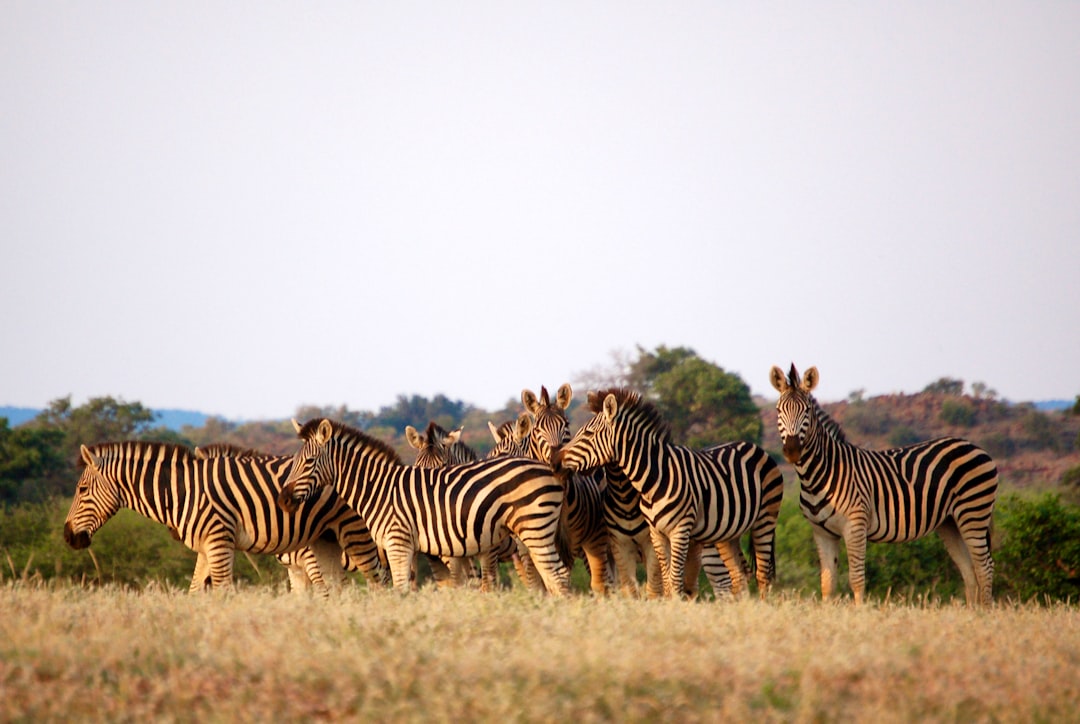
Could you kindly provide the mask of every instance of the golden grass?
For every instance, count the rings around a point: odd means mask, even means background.
[[[0,587],[0,720],[159,721],[403,720],[408,721],[840,721],[1074,721],[1080,708],[1080,613],[1076,607],[999,604],[987,610],[969,610],[958,604],[829,604],[793,598],[702,603],[540,598],[519,589],[488,595],[469,590],[425,590],[406,596],[351,587],[326,601],[264,588],[245,587],[230,595],[194,595],[153,587],[144,592],[36,586],[12,581]]]

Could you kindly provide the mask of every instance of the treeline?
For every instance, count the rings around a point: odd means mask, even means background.
[[[164,428],[144,405],[111,397],[95,398],[76,408],[69,397],[55,400],[38,417],[13,429],[0,417],[0,573],[3,577],[106,581],[138,585],[155,579],[186,587],[196,555],[171,539],[165,528],[124,510],[97,535],[91,553],[67,549],[60,533],[76,480],[79,445],[115,440],[142,439],[197,446],[226,442],[275,454],[292,454],[299,445],[289,420],[236,423],[212,417],[199,427]],[[738,438],[764,445],[781,464],[788,484],[778,532],[779,587],[817,593],[817,559],[809,529],[798,508],[798,483],[793,469],[781,460],[772,406],[756,404],[745,381],[683,347],[660,347],[650,351],[638,347],[635,356],[580,374],[569,413],[574,428],[590,416],[585,404],[585,390],[629,386],[649,397],[671,425],[673,439],[695,447]],[[1005,470],[1016,453],[1038,449],[1053,455],[1057,462],[1077,459],[1080,443],[1080,398],[1075,409],[1050,415],[1022,406],[1010,406],[979,382],[965,396],[963,382],[943,377],[918,395],[865,399],[857,390],[845,401],[826,406],[855,440],[872,447],[898,445],[943,434],[958,434],[988,448]],[[1042,484],[1017,492],[1006,473],[995,518],[996,594],[1026,598],[1036,596],[1077,600],[1080,591],[1080,463],[1063,469],[1041,466]],[[301,422],[321,415],[352,425],[392,444],[406,462],[414,458],[403,434],[406,424],[421,428],[432,420],[448,429],[464,427],[463,440],[483,454],[493,445],[486,425],[516,418],[522,407],[512,394],[503,410],[487,411],[440,394],[432,398],[400,395],[395,403],[374,412],[337,407],[302,406],[294,414]],[[871,593],[884,596],[890,588],[901,595],[962,595],[962,584],[938,537],[912,543],[869,548],[867,567]],[[238,556],[237,576],[245,581],[284,582],[284,573],[272,558]],[[576,571],[575,584],[586,591],[584,572]],[[550,391],[566,380],[549,380]]]

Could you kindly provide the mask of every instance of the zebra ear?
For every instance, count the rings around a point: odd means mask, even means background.
[[[423,442],[420,438],[420,436],[416,429],[412,425],[407,425],[405,429],[405,435],[409,444],[414,448],[420,450],[423,446]]]
[[[535,394],[530,389],[523,389],[521,395],[521,399],[524,406],[529,412],[536,414],[536,411],[539,406],[539,402]]]
[[[605,398],[603,404],[603,413],[608,423],[612,422],[618,410],[618,404],[614,395],[615,394],[608,394]]]
[[[770,372],[770,381],[772,385],[778,392],[783,393],[788,389],[788,386],[785,374],[780,367],[774,365]]]
[[[572,399],[573,394],[572,389],[569,383],[565,383],[558,388],[556,398],[556,404],[560,409],[565,410],[567,409]]]
[[[93,454],[85,445],[80,445],[80,454],[83,461],[87,466],[98,468],[98,459]]]
[[[463,428],[459,428],[452,431],[447,434],[445,441],[448,444],[456,444],[460,439],[463,432]]]
[[[523,440],[531,434],[534,424],[532,417],[527,413],[523,413],[517,418],[514,430],[515,441],[519,442]]]
[[[498,432],[498,428],[490,421],[488,421],[488,428],[494,439],[497,444],[501,442],[501,439]]]
[[[302,428],[302,425],[294,418],[292,419],[291,420],[292,424],[297,434],[299,434]]]
[[[316,431],[315,440],[319,445],[324,445],[331,439],[333,432],[333,427],[330,421],[324,418],[320,422]]]
[[[802,379],[801,388],[808,393],[815,389],[819,381],[819,374],[816,366],[812,366],[805,371]]]

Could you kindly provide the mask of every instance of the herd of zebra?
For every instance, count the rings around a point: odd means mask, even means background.
[[[422,432],[407,426],[406,437],[417,452],[414,465],[406,465],[389,444],[339,422],[319,417],[296,427],[302,445],[294,456],[273,456],[220,444],[197,449],[140,440],[81,446],[82,471],[64,527],[65,541],[75,549],[89,547],[93,534],[123,506],[167,526],[173,536],[198,554],[190,590],[232,587],[235,551],[276,554],[287,568],[294,591],[312,587],[323,595],[349,571],[361,571],[370,584],[406,591],[415,584],[416,556],[423,555],[440,585],[459,584],[479,573],[481,590],[494,588],[498,563],[509,561],[526,587],[559,595],[570,593],[569,568],[583,558],[596,595],[618,590],[630,596],[694,597],[701,570],[718,595],[741,595],[752,571],[763,597],[775,578],[775,531],[785,483],[779,465],[758,445],[737,440],[698,450],[676,445],[658,409],[632,389],[615,388],[587,394],[592,417],[572,435],[567,419],[573,390],[564,383],[551,400],[547,390],[522,392],[523,413],[497,427],[489,423],[496,447],[483,459],[460,440],[461,429],[448,432],[433,422]],[[812,366],[801,378],[793,365],[787,374],[773,366],[769,379],[779,394],[776,417],[785,456],[800,478],[800,508],[811,527],[820,558],[822,598],[835,595],[840,540],[846,544],[850,583],[856,604],[864,601],[866,542],[904,542],[938,531],[963,578],[968,604],[990,603],[993,573],[989,534],[997,486],[996,466],[987,453],[964,439],[945,438],[878,452],[854,446],[812,396],[819,374]],[[745,558],[740,540],[746,536],[751,560]],[[645,566],[645,584],[638,584],[638,565]]]

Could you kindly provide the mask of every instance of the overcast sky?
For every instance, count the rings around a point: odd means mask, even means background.
[[[687,346],[768,395],[771,365],[819,366],[823,400],[919,390],[943,376],[984,383],[1012,401],[1075,397],[1080,384],[1080,2],[755,3],[0,2],[0,404],[38,407],[69,394],[76,405],[99,395],[244,419],[288,417],[305,403],[374,411],[404,394],[439,394],[494,410],[526,388],[554,387],[639,346]]]

